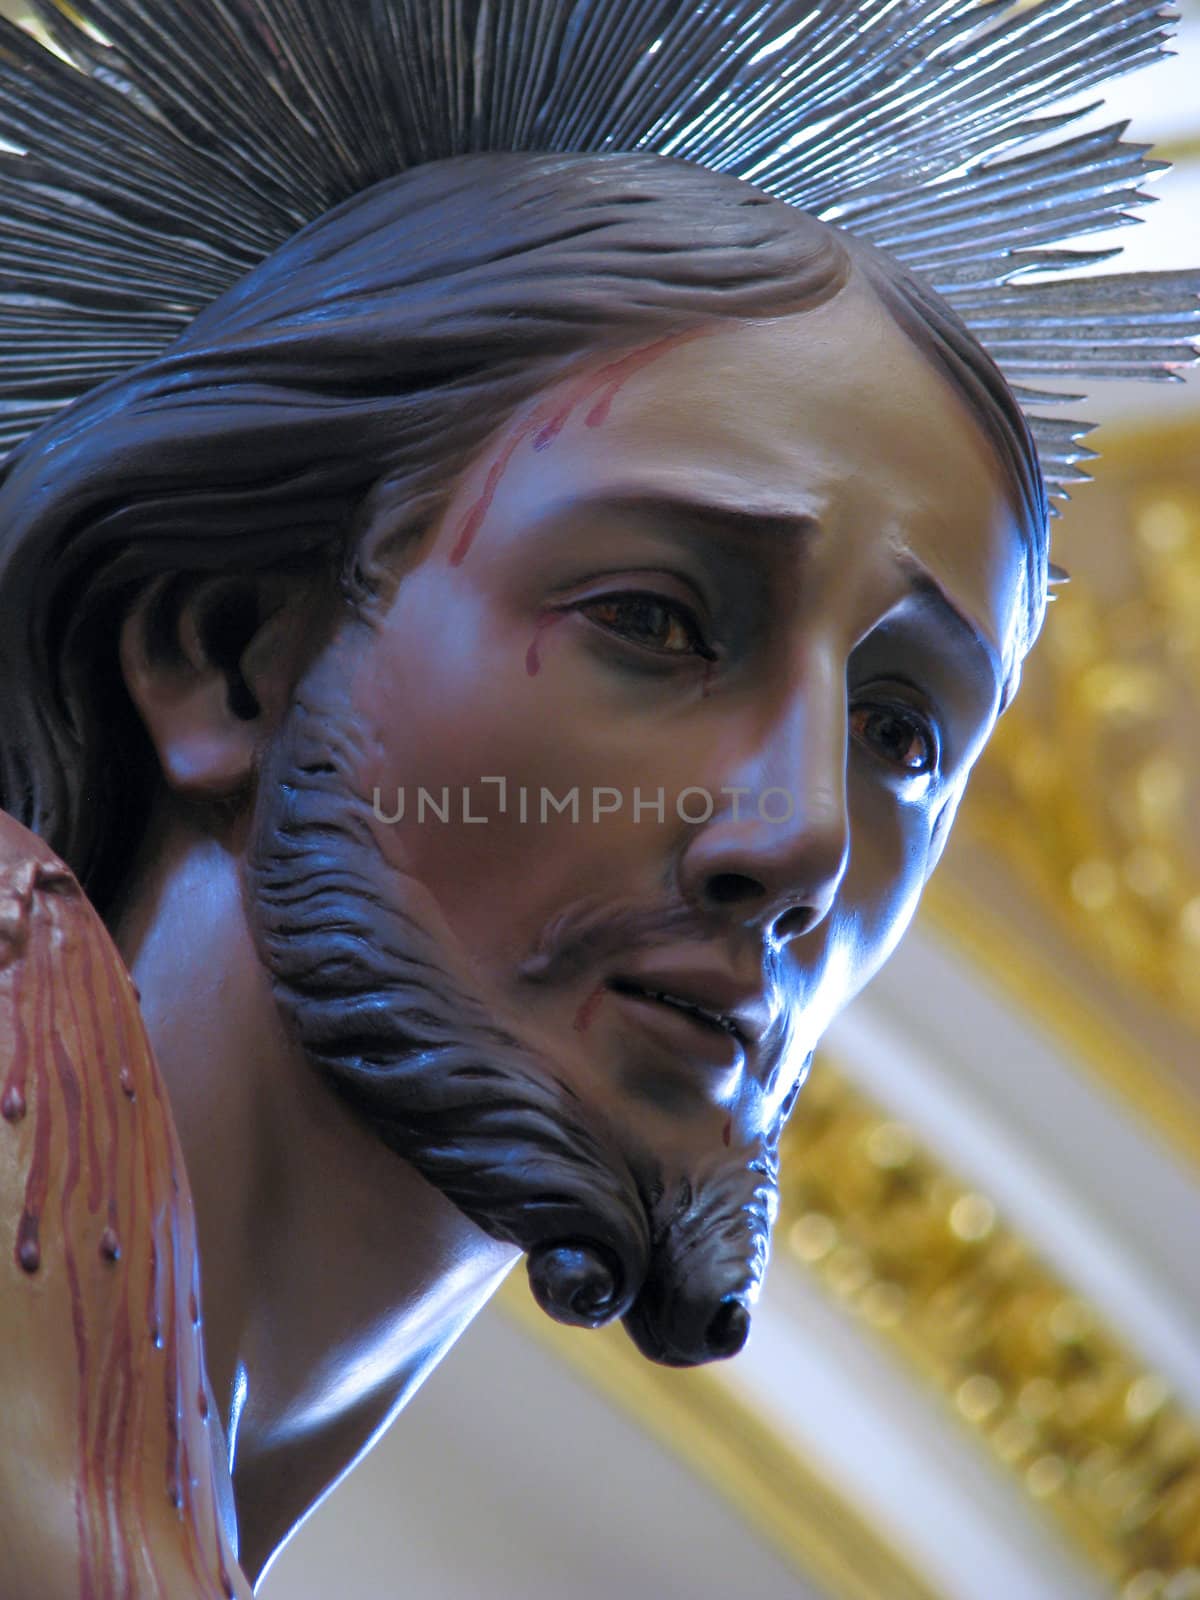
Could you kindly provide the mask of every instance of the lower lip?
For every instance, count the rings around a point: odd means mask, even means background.
[[[623,1005],[645,1030],[655,1035],[677,1055],[720,1068],[732,1068],[744,1061],[744,1049],[738,1037],[718,1026],[708,1024],[669,1003],[611,988],[607,993]]]

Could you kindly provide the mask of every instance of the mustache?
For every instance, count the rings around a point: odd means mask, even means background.
[[[519,977],[548,986],[571,981],[585,973],[588,969],[615,956],[682,938],[699,942],[713,938],[718,931],[718,923],[707,924],[701,912],[681,898],[670,898],[654,906],[631,902],[614,905],[611,901],[581,900],[545,924],[534,947],[518,966]]]
[[[420,885],[381,856],[367,802],[354,789],[353,774],[362,761],[351,719],[301,692],[262,767],[245,869],[255,938],[278,1003],[308,1058],[390,1149],[408,1161],[486,1232],[526,1250],[530,1289],[555,1320],[593,1328],[621,1316],[637,1345],[654,1360],[683,1365],[731,1354],[743,1344],[764,1268],[777,1197],[773,1141],[711,1157],[701,1170],[665,1175],[655,1154],[580,1098],[544,1055],[482,999]],[[674,936],[698,919],[688,907],[601,907],[581,903],[547,925],[535,954],[547,982],[606,951],[628,950],[630,940]]]

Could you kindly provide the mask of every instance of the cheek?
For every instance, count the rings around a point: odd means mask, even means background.
[[[965,777],[944,800],[933,821],[926,873],[926,877],[933,873],[949,840],[955,818],[966,787]]]
[[[851,857],[833,915],[827,920],[824,958],[812,1006],[820,1030],[856,995],[887,959],[912,919],[929,871],[931,833],[935,815],[935,805],[897,803],[895,796],[868,783],[851,781]],[[804,941],[800,939],[793,947],[802,962]]]
[[[356,681],[356,706],[366,737],[356,785],[372,809],[372,824],[383,856],[393,867],[414,877],[433,893],[448,924],[481,962],[533,943],[549,918],[580,897],[610,895],[637,867],[625,859],[629,833],[618,818],[592,821],[592,793],[606,785],[625,787],[621,730],[602,716],[580,715],[579,663],[561,649],[557,672],[553,654],[562,636],[554,627],[478,626],[471,605],[443,606],[432,628],[433,608],[427,595],[422,605],[393,610],[384,637]],[[470,652],[463,652],[455,626],[471,639]],[[536,672],[529,671],[530,644],[537,646]],[[653,831],[643,826],[632,843],[644,842]],[[577,813],[568,804],[573,790],[579,793]]]

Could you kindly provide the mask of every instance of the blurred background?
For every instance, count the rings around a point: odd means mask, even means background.
[[[882,975],[833,1031],[795,1114],[785,1149],[785,1199],[769,1284],[746,1352],[718,1370],[684,1374],[649,1368],[618,1329],[598,1336],[556,1330],[532,1306],[517,1274],[370,1456],[309,1520],[266,1576],[263,1600],[402,1595],[418,1600],[599,1600],[656,1595],[705,1600],[1189,1600],[1200,1595],[1200,628],[1200,383],[1107,385],[1089,401],[1100,457],[1055,530],[1055,558],[1071,571],[1028,667],[1022,692],[980,767],[920,919]],[[1130,267],[1200,266],[1200,0],[1187,0],[1176,59],[1111,85],[1098,124],[1125,119],[1171,163],[1141,224],[1116,233]]]
[[[1200,381],[1170,384],[1108,384],[1088,402],[1102,456],[1055,530],[1055,559],[1070,569],[1013,707],[981,765],[920,919],[886,970],[830,1034],[786,1137],[784,1202],[772,1274],[745,1353],[719,1369],[683,1374],[649,1367],[620,1332],[568,1334],[535,1312],[518,1273],[362,1465],[308,1519],[265,1578],[263,1599],[598,1600],[649,1595],[707,1600],[1196,1600],[1200,1595],[1200,453]],[[1200,0],[1186,0],[1177,59],[1113,84],[1097,125],[1123,119],[1172,163],[1142,224],[1116,234],[1130,268],[1200,267]]]

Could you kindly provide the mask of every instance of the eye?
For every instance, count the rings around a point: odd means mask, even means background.
[[[882,760],[912,776],[926,774],[936,769],[939,758],[939,743],[932,725],[912,708],[897,704],[866,703],[855,706],[850,713],[850,728],[853,736]]]
[[[695,618],[688,608],[662,596],[646,592],[627,592],[585,602],[577,608],[604,629],[662,655],[681,657],[695,655],[707,660],[716,660],[716,654],[706,642]]]

